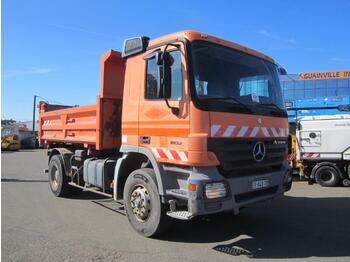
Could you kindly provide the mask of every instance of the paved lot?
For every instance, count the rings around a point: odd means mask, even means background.
[[[246,209],[238,216],[218,215],[206,218],[199,218],[188,223],[176,222],[162,239],[146,239],[133,232],[129,227],[126,217],[116,209],[119,207],[109,200],[87,193],[73,199],[56,198],[51,194],[46,177],[42,171],[46,166],[45,150],[28,151],[1,153],[2,165],[2,230],[2,261],[110,261],[114,260],[127,261],[222,261],[288,259],[303,261],[350,261],[350,188],[322,188],[317,185],[310,186],[303,182],[294,182],[293,189],[286,196],[269,203],[260,203]]]

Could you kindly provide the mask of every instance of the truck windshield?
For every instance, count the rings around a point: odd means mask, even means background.
[[[201,41],[195,41],[191,44],[192,48],[192,53],[195,91],[196,95],[195,99],[200,108],[204,110],[213,111],[234,112],[251,114],[268,115],[286,117],[282,95],[276,65],[267,61],[230,48],[207,42]]]

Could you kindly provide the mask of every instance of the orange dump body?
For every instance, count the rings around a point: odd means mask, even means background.
[[[70,143],[76,145],[81,145],[85,147],[94,148],[98,150],[103,149],[111,149],[118,148],[121,143],[121,114],[123,91],[125,67],[125,62],[120,53],[111,50],[104,54],[101,60],[101,81],[100,94],[96,99],[96,104],[92,105],[77,107],[54,105],[40,102],[39,121],[39,140],[40,144],[45,143],[50,145],[57,143]]]

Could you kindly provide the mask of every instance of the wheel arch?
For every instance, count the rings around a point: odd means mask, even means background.
[[[330,166],[336,169],[340,176],[340,178],[344,178],[344,174],[343,173],[337,165],[336,163],[332,162],[325,161],[323,162],[317,163],[312,169],[310,177],[313,179],[315,178],[316,171],[321,167],[326,166]]]
[[[68,149],[64,148],[53,148],[48,151],[48,165],[50,162],[51,158],[55,155],[60,155],[61,159],[61,162],[63,166],[64,172],[67,176],[71,171],[71,157],[73,154],[73,152]]]
[[[161,173],[161,168],[158,164],[153,155],[148,149],[141,147],[131,146],[127,146],[123,145],[120,150],[124,155],[117,160],[114,176],[114,198],[115,200],[123,198],[123,193],[126,180],[129,175],[135,170],[142,168],[142,164],[148,161],[155,173],[154,179],[156,183],[160,195],[164,195],[163,185],[163,181]]]

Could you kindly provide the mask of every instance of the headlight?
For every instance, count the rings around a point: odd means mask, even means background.
[[[210,183],[205,185],[205,191],[204,193],[206,198],[209,199],[221,198],[226,196],[227,194],[227,192],[225,184],[222,182],[216,182],[214,183]]]

